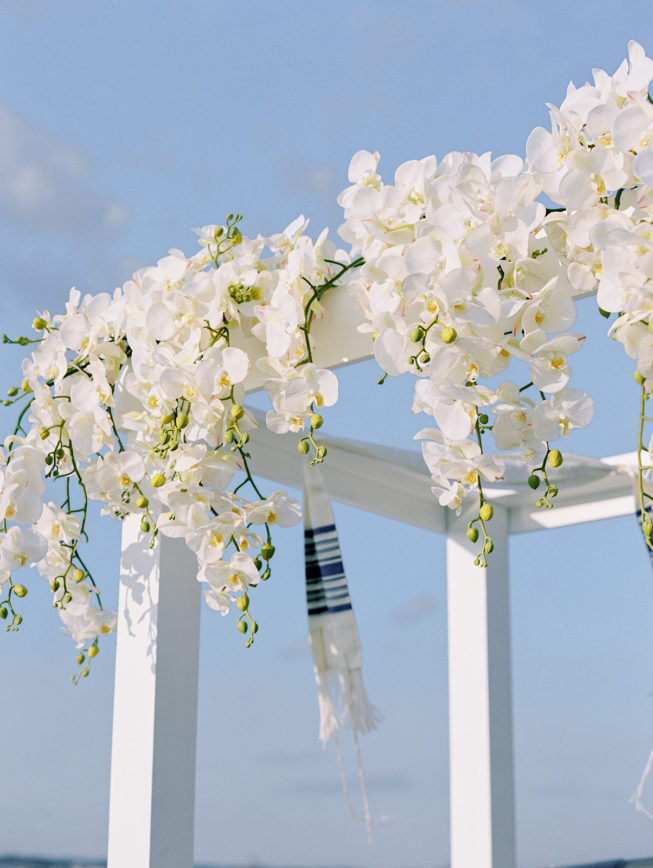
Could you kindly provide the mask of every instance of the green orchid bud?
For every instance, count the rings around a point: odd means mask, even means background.
[[[548,497],[555,498],[558,494],[558,487],[555,485],[550,485],[547,489],[546,493]]]
[[[72,600],[72,596],[73,595],[68,592],[67,592],[63,595],[62,602],[65,604],[69,604]]]
[[[447,344],[453,343],[457,337],[457,333],[455,329],[451,327],[445,327],[440,334],[440,337],[443,342]]]
[[[48,453],[45,458],[45,464],[49,466],[53,464],[54,459],[52,454]]]
[[[494,549],[494,545],[492,539],[489,538],[485,541],[483,549],[485,553],[491,553]]]
[[[266,581],[270,578],[271,572],[271,571],[268,567],[261,576],[262,581]]]
[[[493,518],[494,514],[494,510],[491,504],[485,501],[480,508],[479,513],[480,518],[484,521],[489,521]]]
[[[3,606],[1,607],[0,608],[0,619],[5,620],[8,616],[8,611],[7,607]]]
[[[313,429],[318,429],[322,427],[323,423],[323,417],[319,414],[316,413],[311,416],[310,420],[310,424]]]
[[[44,426],[39,429],[39,435],[40,439],[44,441],[44,440],[48,439],[49,435],[49,430]]]
[[[231,241],[234,246],[240,244],[242,241],[242,234],[238,228],[233,228],[231,234]]]
[[[636,382],[641,385],[644,383],[646,378],[638,371],[635,371],[634,375],[633,375]]]
[[[250,441],[250,437],[249,433],[245,432],[242,436],[241,438],[241,442],[242,444],[246,444]]]
[[[26,597],[28,590],[23,584],[18,584],[13,586],[13,592],[20,598]]]
[[[85,658],[86,659],[84,654],[80,652],[77,656],[76,659],[76,664],[81,665],[85,662]]]
[[[327,455],[327,449],[325,446],[321,445],[317,448],[317,458],[321,460]]]
[[[137,498],[136,502],[136,506],[139,508],[143,509],[147,507],[149,503],[148,499],[143,495],[141,495]]]
[[[149,533],[151,526],[148,520],[147,519],[143,519],[140,523],[140,530],[144,533]]]
[[[563,462],[563,456],[559,450],[555,449],[550,452],[548,458],[550,465],[554,468],[560,467]]]
[[[642,525],[643,532],[647,539],[653,537],[653,520],[647,517],[643,522]]]
[[[22,624],[23,619],[21,615],[16,615],[14,620],[14,624],[18,626]]]
[[[166,425],[170,424],[175,418],[175,414],[174,412],[170,412],[166,414],[161,418],[161,424],[165,426]]]
[[[261,558],[257,556],[254,560],[254,565],[259,572],[262,566],[262,562]]]
[[[55,593],[60,587],[60,582],[56,579],[51,582],[50,587],[52,592]]]
[[[235,439],[235,433],[232,429],[228,429],[225,433],[224,437],[224,441],[228,443],[233,443]]]
[[[422,352],[419,357],[419,360],[421,364],[425,365],[430,363],[431,359],[430,355],[426,352]]]
[[[540,477],[535,474],[531,474],[528,478],[528,484],[531,489],[535,490],[539,487],[540,483]]]
[[[262,546],[260,554],[265,561],[269,561],[273,556],[275,552],[275,548],[271,543],[267,543]]]
[[[18,390],[16,387],[12,387],[7,390],[7,395],[10,397],[14,397],[18,394]]]
[[[244,409],[240,404],[234,403],[231,408],[230,412],[233,419],[238,421],[244,414]]]
[[[303,439],[298,442],[297,447],[299,452],[303,454],[309,453],[310,445],[307,439]]]
[[[239,610],[244,612],[248,608],[249,604],[249,596],[245,593],[236,600],[236,605]]]
[[[151,481],[152,486],[156,488],[163,486],[165,482],[165,476],[161,473],[157,473],[152,476]]]
[[[409,338],[411,342],[417,343],[421,342],[426,334],[424,330],[421,326],[415,326],[409,333]]]
[[[32,391],[32,389],[27,378],[22,380],[20,388],[24,393],[28,393]]]
[[[99,650],[98,646],[94,644],[90,646],[88,650],[88,654],[89,658],[93,658],[99,654]]]
[[[217,240],[224,234],[224,227],[220,226],[219,226],[214,229],[214,239]]]
[[[478,540],[479,532],[477,528],[473,526],[468,526],[466,533],[467,538],[470,542],[474,543]]]
[[[86,668],[81,672],[81,676],[85,678],[89,676],[90,670],[87,668]]]
[[[85,577],[85,573],[82,569],[76,568],[73,572],[73,578],[76,583],[78,583],[82,581]]]
[[[257,633],[259,628],[258,624],[257,622],[253,622],[251,627],[252,631],[253,634]]]
[[[489,418],[487,414],[480,414],[478,418],[480,423],[484,425],[488,424]]]
[[[58,460],[62,460],[64,457],[65,453],[63,448],[59,447],[55,452],[55,456]]]
[[[243,634],[247,632],[248,627],[246,622],[242,620],[237,621],[237,629]]]
[[[188,426],[189,422],[189,417],[187,413],[182,413],[177,416],[176,423],[176,429],[183,429]]]
[[[37,317],[33,320],[32,325],[35,331],[41,331],[47,328],[47,321],[41,317]]]

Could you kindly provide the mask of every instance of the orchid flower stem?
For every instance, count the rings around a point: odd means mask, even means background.
[[[641,524],[647,546],[653,551],[653,535],[646,532],[648,515],[645,503],[645,498],[649,499],[653,499],[651,496],[644,491],[644,480],[643,475],[646,468],[642,462],[644,423],[646,419],[645,410],[647,397],[645,383],[640,383],[640,417],[638,429],[637,454],[638,480],[638,494]]]

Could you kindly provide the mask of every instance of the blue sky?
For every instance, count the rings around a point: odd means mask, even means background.
[[[335,198],[345,185],[348,160],[358,148],[379,149],[387,177],[406,160],[456,149],[522,153],[529,130],[548,121],[546,102],[560,103],[569,79],[582,84],[596,65],[613,71],[635,37],[652,53],[653,8],[639,2],[559,2],[342,2],[111,2],[88,0],[0,0],[0,331],[23,332],[38,308],[60,309],[71,285],[87,291],[109,290],[174,246],[193,250],[191,227],[219,221],[231,210],[243,213],[246,234],[277,232],[301,212],[311,217],[313,233],[342,222]],[[336,505],[336,518],[362,637],[369,693],[385,714],[384,724],[362,745],[375,815],[389,817],[371,845],[346,816],[333,751],[321,752],[317,738],[317,705],[306,637],[301,530],[279,532],[274,580],[255,594],[261,632],[248,652],[231,622],[203,612],[199,723],[196,858],[201,861],[244,863],[247,859],[282,865],[441,866],[448,860],[447,690],[444,540],[438,536]],[[515,741],[518,853],[521,868],[653,854],[653,825],[627,803],[653,744],[653,581],[633,518],[521,536],[511,543]],[[0,845],[4,851],[86,856],[105,853],[113,670],[111,643],[106,643],[89,680],[72,688],[73,646],[61,633],[45,587],[34,577],[20,634],[0,637],[2,669]],[[594,425],[565,444],[569,450],[600,456],[633,449],[637,393],[620,347],[601,339],[606,322],[584,301],[577,329],[591,338],[573,360],[576,385],[591,392],[598,406]],[[410,415],[411,382],[391,381],[379,390],[373,362],[340,371],[341,403],[325,416],[329,433],[412,448],[412,434],[424,424]],[[120,528],[109,520],[96,524],[99,541],[92,556],[108,599],[115,599]],[[16,381],[20,353],[3,347],[0,388]]]

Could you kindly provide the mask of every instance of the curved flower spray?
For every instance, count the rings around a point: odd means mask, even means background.
[[[64,314],[39,313],[32,326],[41,337],[3,340],[32,347],[20,385],[10,389],[5,404],[19,409],[17,424],[0,451],[0,616],[11,631],[21,624],[18,603],[28,589],[14,580],[17,569],[32,564],[49,583],[60,619],[79,647],[79,677],[88,674],[89,659],[98,653],[98,637],[115,629],[116,614],[106,611],[83,555],[89,500],[101,501],[103,512],[120,519],[137,514],[144,537],[154,546],[159,533],[184,539],[196,556],[208,606],[225,614],[235,602],[248,646],[259,628],[250,611],[250,589],[271,576],[273,525],[290,526],[299,520],[299,506],[282,491],[265,497],[250,472],[256,424],[242,403],[248,386],[262,380],[273,404],[265,422],[273,432],[298,432],[298,450],[314,465],[327,457],[317,432],[323,424],[322,409],[338,401],[337,375],[314,364],[311,328],[331,287],[342,285],[359,303],[383,377],[411,373],[415,378],[413,412],[431,416],[434,423],[417,434],[439,503],[460,511],[472,499],[468,538],[479,546],[475,562],[484,567],[493,548],[490,530],[493,511],[482,486],[503,476],[502,458],[487,448],[519,451],[539,508],[550,508],[558,491],[547,470],[562,464],[562,453],[550,444],[592,421],[591,397],[571,387],[570,359],[585,339],[573,330],[576,298],[595,292],[602,313],[616,316],[609,331],[634,361],[642,395],[638,443],[640,505],[647,542],[653,550],[653,522],[647,515],[645,483],[653,470],[652,447],[644,448],[645,407],[653,386],[653,104],[648,93],[653,64],[636,42],[629,43],[629,57],[612,76],[595,70],[593,84],[570,88],[560,108],[551,107],[551,129],[536,128],[528,139],[525,158],[457,153],[405,162],[386,185],[378,172],[379,154],[359,150],[349,165],[349,187],[338,197],[346,219],[339,233],[350,250],[341,249],[323,233],[311,241],[302,216],[276,236],[245,238],[239,229],[240,215],[228,215],[224,224],[198,228],[199,251],[189,258],[176,248],[154,266],[140,270],[113,294],[83,295],[72,289]],[[513,360],[529,367],[528,382],[520,383],[507,374]]]

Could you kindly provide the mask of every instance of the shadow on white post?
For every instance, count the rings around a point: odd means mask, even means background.
[[[200,585],[196,579],[196,559],[182,541],[160,536],[155,549],[147,549],[147,535],[140,533],[138,516],[126,519],[123,529],[114,700],[109,827],[108,868],[193,868],[193,850],[200,603]]]
[[[447,561],[450,754],[451,868],[515,868],[514,774],[513,761],[507,512],[495,506],[495,516],[487,526],[496,546],[485,569],[472,564],[480,543],[472,544],[466,538],[467,518],[452,519],[447,530]]]

